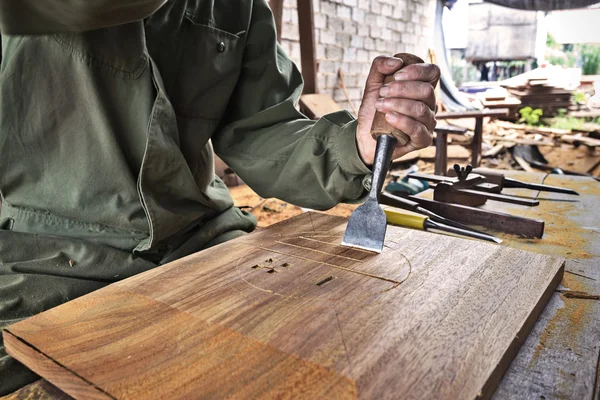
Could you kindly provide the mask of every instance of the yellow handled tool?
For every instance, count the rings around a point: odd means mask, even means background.
[[[408,211],[403,210],[393,207],[384,207],[387,223],[404,227],[428,231],[429,230],[435,230],[456,235],[464,236],[472,238],[500,243],[503,241],[493,236],[477,232],[469,231],[439,223],[433,221],[427,216]]]

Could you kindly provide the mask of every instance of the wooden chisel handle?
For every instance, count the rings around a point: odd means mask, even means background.
[[[376,112],[371,129],[371,133],[374,138],[376,138],[381,135],[390,135],[395,137],[400,145],[405,145],[410,141],[410,137],[403,132],[393,127],[386,121],[384,113]],[[422,59],[412,54],[406,53],[400,53],[393,56],[403,60],[403,68],[409,65],[420,63],[425,63]],[[394,81],[394,76],[392,75],[385,78],[384,85]]]

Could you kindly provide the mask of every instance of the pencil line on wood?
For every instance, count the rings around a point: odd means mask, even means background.
[[[312,217],[312,213],[309,212],[308,214],[310,219],[313,231],[314,232],[316,232],[314,224]]]
[[[354,373],[352,363],[349,356],[345,339],[343,333],[337,310],[334,305],[334,310],[338,327],[342,341],[344,348],[345,353],[350,370],[350,373],[352,377],[352,379],[356,379],[354,377]]]
[[[322,261],[315,260],[297,255],[290,254],[265,247],[259,247],[258,248],[265,251],[268,251],[287,256],[293,257],[307,261],[314,262],[353,273],[366,276],[373,278],[378,279],[397,284],[404,282],[405,281],[398,281],[393,279],[371,274],[356,270],[329,263]]]
[[[307,250],[316,252],[335,257],[337,257],[352,261],[359,263],[362,263],[362,260],[357,259],[350,257],[334,254],[320,250],[310,248],[294,244],[281,241],[276,241],[276,243],[285,245],[298,248],[303,250]]]
[[[299,238],[324,244],[326,244],[334,246],[338,246],[339,245],[334,243],[318,240],[312,238],[301,236],[299,236]],[[372,255],[373,253],[369,251],[363,249],[357,248],[352,248],[352,250],[359,251],[369,255]],[[338,237],[332,235],[328,237]],[[360,261],[362,260],[358,260],[356,261]],[[388,246],[387,246],[385,247],[390,247]]]

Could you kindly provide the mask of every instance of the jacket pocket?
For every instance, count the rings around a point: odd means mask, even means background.
[[[145,50],[145,35],[143,25],[140,21],[123,25],[80,33],[70,34],[57,34],[53,37],[65,50],[71,53],[76,60],[87,65],[107,71],[118,77],[126,79],[137,79],[148,65],[148,57]]]
[[[177,67],[175,71],[175,79],[171,86],[167,89],[170,95],[170,99],[177,115],[183,118],[197,118],[213,120],[219,120],[223,115],[238,80],[242,64],[245,31],[235,34],[207,25],[197,23],[188,15],[184,18],[179,37],[179,46],[176,58]]]

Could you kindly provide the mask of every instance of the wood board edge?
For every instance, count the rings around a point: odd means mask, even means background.
[[[510,367],[511,363],[518,353],[549,301],[555,290],[563,278],[566,261],[564,258],[556,258],[562,263],[554,276],[551,280],[547,288],[538,299],[536,304],[523,324],[517,335],[513,340],[483,386],[476,399],[490,399],[493,395],[500,382]]]
[[[37,374],[43,377],[66,393],[75,398],[96,399],[113,399],[116,398],[98,388],[75,373],[59,363],[7,329],[2,329],[2,335],[6,352]]]

